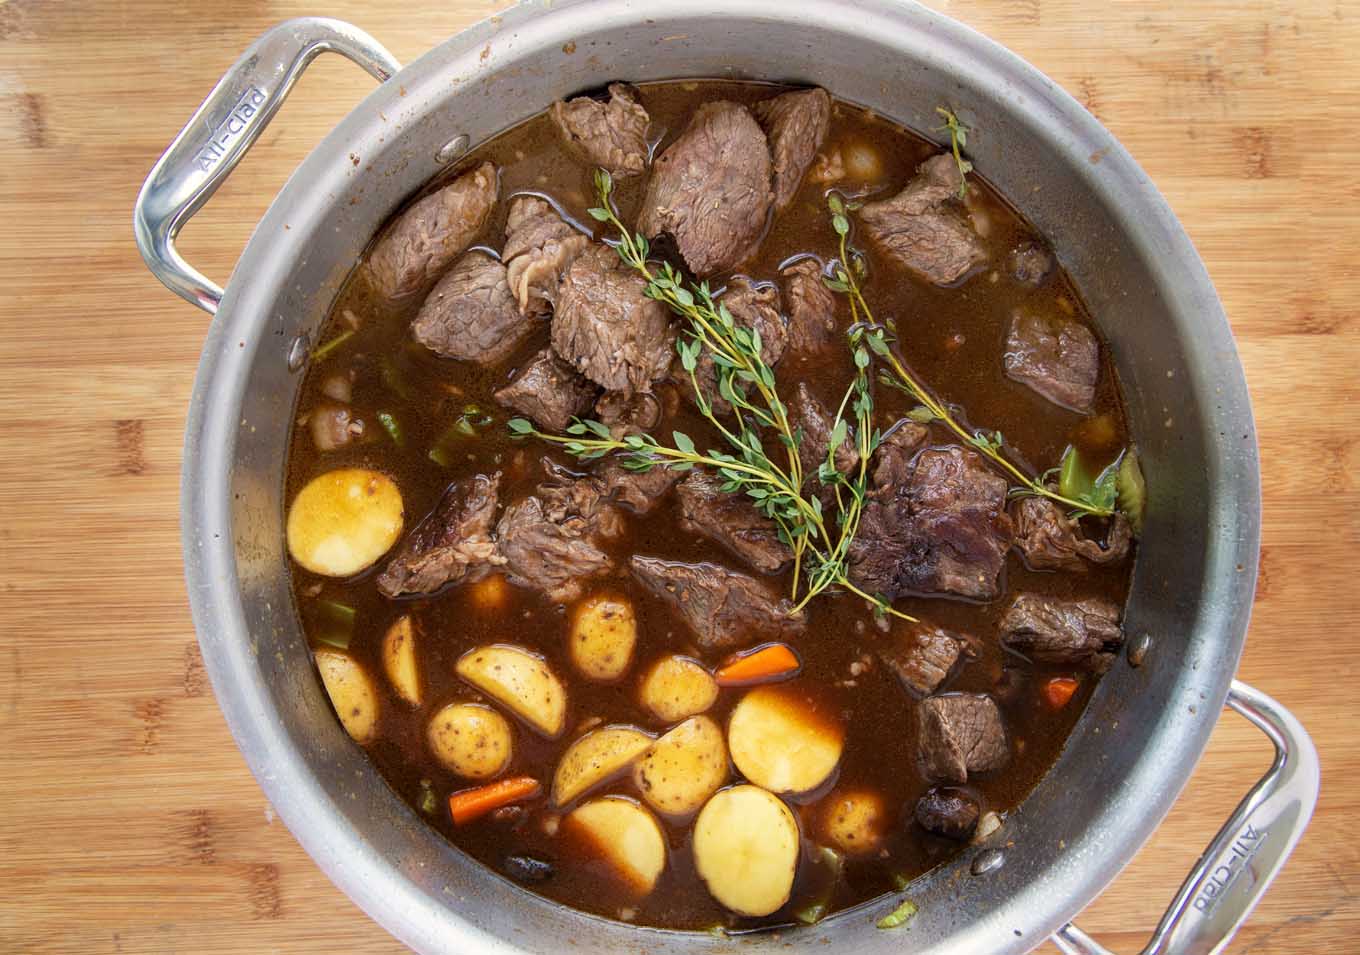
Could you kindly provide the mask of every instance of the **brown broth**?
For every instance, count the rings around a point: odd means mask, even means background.
[[[472,785],[439,765],[426,747],[425,723],[445,703],[479,697],[453,673],[462,652],[489,642],[515,643],[541,653],[569,687],[568,732],[547,742],[518,723],[511,772],[549,781],[560,755],[588,719],[664,730],[636,701],[636,679],[649,662],[665,652],[686,652],[712,666],[720,660],[699,653],[683,622],[623,571],[587,589],[623,595],[636,606],[640,637],[632,669],[619,685],[596,685],[576,675],[565,653],[568,612],[532,590],[508,587],[503,608],[479,607],[472,587],[453,587],[429,598],[388,600],[375,589],[376,568],[348,581],[317,577],[294,565],[294,592],[305,630],[316,644],[327,630],[321,600],[351,605],[357,613],[349,651],[374,677],[382,695],[378,737],[367,749],[381,773],[403,798],[419,806],[425,780],[438,799],[428,822],[459,847],[498,871],[507,855],[525,854],[552,861],[556,874],[531,890],[586,911],[663,927],[699,929],[788,923],[801,908],[826,895],[830,875],[814,851],[816,803],[790,801],[803,826],[804,850],[790,903],[766,919],[736,918],[712,899],[694,870],[688,824],[665,823],[670,859],[653,893],[641,899],[608,875],[581,840],[547,831],[555,814],[540,798],[515,822],[482,821],[454,828],[445,803],[449,793]],[[393,477],[402,492],[408,528],[418,523],[452,481],[502,469],[502,503],[530,494],[542,478],[543,457],[582,471],[572,460],[539,444],[510,441],[492,393],[518,364],[546,344],[547,329],[495,371],[440,359],[411,340],[406,328],[412,310],[389,310],[356,279],[340,294],[323,339],[337,332],[347,311],[359,320],[358,332],[308,370],[300,401],[300,419],[322,399],[323,380],[337,371],[354,370],[352,405],[365,414],[369,439],[323,455],[314,448],[308,427],[295,426],[287,472],[288,500],[316,474],[344,465],[375,468]],[[936,288],[869,254],[867,297],[879,320],[893,319],[913,369],[975,425],[1002,430],[1010,448],[1037,470],[1056,464],[1065,446],[1075,442],[1090,458],[1108,460],[1128,442],[1118,387],[1106,352],[1093,415],[1109,417],[1114,434],[1100,446],[1091,445],[1085,417],[1063,410],[1004,376],[1001,359],[1007,320],[1017,305],[1044,314],[1072,314],[1089,323],[1078,294],[1061,272],[1036,289],[1015,282],[1003,266],[1008,252],[1034,233],[978,175],[967,202],[976,222],[987,222],[988,268],[956,288]],[[958,852],[958,845],[925,833],[912,822],[912,806],[928,784],[917,769],[915,707],[893,677],[877,665],[848,685],[852,663],[870,657],[881,635],[865,603],[846,595],[821,597],[810,605],[807,632],[791,641],[804,662],[798,683],[813,687],[844,723],[845,747],[837,782],[875,789],[888,807],[889,825],[882,853],[850,860],[830,899],[833,910],[892,891],[895,879],[915,877]],[[992,691],[1004,665],[996,625],[1008,594],[1021,589],[1064,596],[1100,595],[1124,603],[1131,562],[1077,574],[1034,573],[1010,555],[1001,599],[984,604],[952,599],[903,599],[899,609],[976,638],[980,653],[948,682],[947,690]],[[1015,754],[1006,769],[969,780],[985,810],[1007,811],[1017,806],[1052,765],[1097,679],[1086,675],[1073,702],[1057,712],[1042,704],[1037,689],[1050,669],[1009,657],[1020,691],[1001,704]],[[592,201],[591,170],[565,155],[545,114],[485,142],[456,171],[487,159],[500,167],[502,198],[525,190],[546,193],[581,224]],[[756,258],[743,271],[758,279],[775,279],[780,263],[808,251],[828,259],[836,253],[821,186],[806,180],[793,203],[776,221]],[[885,171],[876,191],[890,195],[939,147],[867,111],[837,102],[828,144],[856,140],[877,149]],[[762,84],[698,81],[645,84],[642,97],[665,146],[697,104],[720,97],[751,103],[778,91]],[[678,530],[673,501],[631,522],[617,550],[687,560],[708,559],[746,570],[716,544]],[[388,625],[406,612],[414,615],[426,700],[419,710],[400,701],[382,678],[379,644]],[[801,378],[825,401],[838,400],[852,372],[847,349],[833,361],[787,359],[776,369],[784,394]],[[431,445],[470,403],[495,418],[447,469],[426,457]],[[656,431],[708,435],[707,426],[686,402]],[[889,423],[910,409],[906,397],[882,386],[876,390],[876,420]],[[615,196],[624,222],[632,221],[642,184],[623,183]],[[401,422],[404,447],[388,440],[372,415],[381,409]],[[742,691],[727,688],[710,714],[722,724]],[[507,203],[503,199],[483,240],[499,246]],[[634,793],[627,777],[603,792]]]

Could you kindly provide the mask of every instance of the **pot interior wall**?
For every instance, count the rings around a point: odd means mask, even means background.
[[[1144,667],[1119,666],[1106,678],[1054,771],[1005,825],[1006,865],[984,876],[968,875],[976,849],[920,879],[908,892],[921,909],[909,932],[912,950],[1024,951],[1089,900],[1131,855],[1170,805],[1207,739],[1240,651],[1255,564],[1257,494],[1254,432],[1226,321],[1188,241],[1124,150],[1053,85],[975,34],[916,7],[840,2],[651,5],[645,19],[627,2],[526,5],[433,51],[374,94],[323,143],[286,187],[243,255],[205,349],[186,455],[186,539],[196,614],[219,697],[247,757],[290,827],[328,873],[375,917],[410,944],[425,951],[556,951],[568,939],[590,952],[731,951],[731,941],[631,929],[555,907],[484,871],[425,827],[390,791],[338,726],[315,678],[289,596],[282,535],[282,464],[300,377],[286,362],[294,338],[315,332],[366,240],[397,204],[441,168],[435,153],[460,133],[476,143],[573,92],[615,79],[721,76],[815,83],[921,131],[935,126],[934,106],[949,103],[973,127],[969,145],[978,168],[1047,236],[1078,283],[1115,352],[1149,486],[1149,520],[1139,556],[1125,630],[1153,641]],[[744,949],[821,951],[824,940],[869,954],[901,950],[903,936],[873,929],[874,912],[848,912],[797,934],[743,938]],[[221,562],[211,553],[216,532],[231,540]]]

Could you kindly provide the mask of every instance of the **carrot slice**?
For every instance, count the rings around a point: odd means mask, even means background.
[[[768,682],[794,675],[802,667],[799,659],[788,645],[781,643],[771,643],[741,655],[716,671],[715,680],[721,686],[737,686]]]
[[[535,778],[526,776],[504,779],[482,786],[452,793],[449,798],[449,810],[455,825],[461,825],[475,820],[501,807],[536,796],[541,792],[541,785]]]
[[[1052,709],[1061,709],[1070,701],[1079,685],[1076,679],[1069,677],[1052,677],[1044,683],[1042,689],[1043,698]]]

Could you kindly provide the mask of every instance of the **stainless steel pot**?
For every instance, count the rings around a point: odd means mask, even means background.
[[[136,237],[149,266],[171,289],[215,315],[205,344],[188,420],[182,494],[187,583],[204,658],[222,709],[249,764],[288,827],[336,883],[393,934],[422,952],[556,952],[569,940],[582,952],[730,952],[731,940],[629,927],[555,906],[496,876],[447,844],[394,795],[339,727],[316,681],[290,596],[283,544],[283,471],[289,426],[308,349],[338,289],[368,239],[401,200],[475,144],[566,94],[620,77],[730,76],[815,83],[918,129],[931,128],[936,104],[950,103],[974,130],[968,145],[978,168],[1048,237],[1083,291],[1112,346],[1148,477],[1149,512],[1125,623],[1142,666],[1121,664],[1105,678],[1054,769],[995,837],[917,880],[907,892],[920,909],[908,930],[878,932],[873,922],[897,900],[882,900],[793,933],[742,938],[748,951],[824,950],[998,953],[1026,952],[1050,935],[1066,953],[1104,951],[1068,921],[1103,889],[1161,821],[1195,766],[1225,702],[1260,727],[1277,747],[1274,765],[1237,808],[1181,888],[1145,952],[1207,953],[1220,950],[1276,874],[1310,818],[1319,786],[1316,753],[1301,725],[1270,698],[1232,680],[1245,636],[1258,556],[1259,480],[1255,433],[1241,368],[1218,299],[1190,242],[1151,183],[1123,148],[1069,96],[1027,64],[969,29],[918,6],[874,0],[684,0],[656,5],[614,0],[526,2],[453,38],[403,70],[372,38],[341,22],[319,19],[292,20],[267,33],[234,65],[153,170],[136,205]],[[255,140],[308,62],[324,50],[342,53],[384,82],[309,155],[266,213],[223,292],[175,252],[174,236]]]

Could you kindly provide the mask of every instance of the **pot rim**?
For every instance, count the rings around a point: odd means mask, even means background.
[[[268,236],[280,236],[289,222],[298,235],[309,231],[288,197],[334,179],[333,157],[374,132],[379,114],[411,116],[415,90],[431,88],[459,66],[476,75],[483,51],[505,38],[559,43],[583,37],[581,7],[642,21],[648,15],[626,0],[562,0],[550,5],[530,0],[475,25],[429,51],[367,97],[317,145],[282,188],[243,252],[204,344],[188,417],[181,490],[186,577],[196,630],[220,706],[243,755],[284,822],[330,878],[389,932],[416,948],[435,948],[452,918],[461,922],[458,948],[467,952],[511,951],[511,946],[428,897],[393,860],[379,856],[334,806],[274,715],[264,685],[254,675],[251,642],[240,600],[231,508],[233,451],[242,398],[273,290],[289,277],[271,257]],[[1069,95],[1021,58],[969,28],[915,3],[859,0],[857,16],[876,28],[921,31],[1020,84],[1045,113],[1042,125],[1064,149],[1102,150],[1099,190],[1123,211],[1129,239],[1164,267],[1166,283],[1175,285],[1179,308],[1198,310],[1200,324],[1183,344],[1191,367],[1214,370],[1221,402],[1207,413],[1245,441],[1206,463],[1226,489],[1206,519],[1230,532],[1222,547],[1209,547],[1203,599],[1220,607],[1218,672],[1202,676],[1200,706],[1215,719],[1169,720],[1160,731],[1168,744],[1155,774],[1160,781],[1138,814],[1127,812],[1094,856],[1059,868],[1012,902],[1006,926],[1014,925],[1015,938],[990,942],[988,951],[1021,952],[1038,944],[1093,899],[1133,856],[1171,807],[1207,744],[1244,642],[1256,572],[1259,540],[1260,487],[1254,428],[1245,383],[1226,317],[1198,255],[1167,204],[1122,145]],[[701,14],[738,20],[770,16],[768,2],[736,0],[716,11],[702,0],[676,0],[659,17]],[[803,0],[798,15],[830,26],[846,7],[833,0]]]

